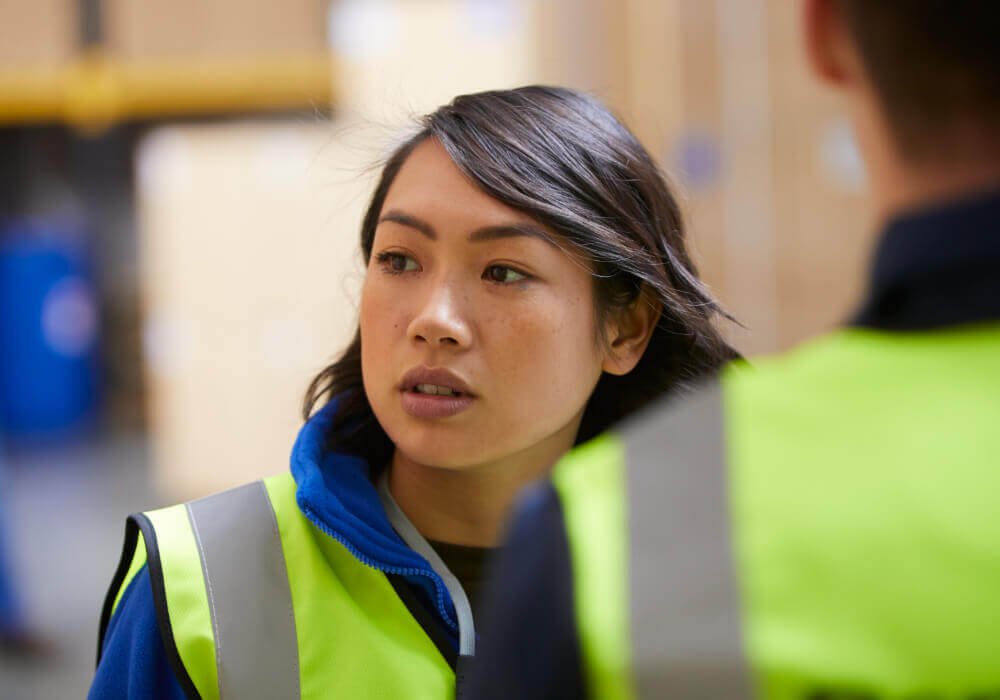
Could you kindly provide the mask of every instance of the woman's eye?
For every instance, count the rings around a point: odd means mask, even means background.
[[[377,256],[377,262],[391,273],[396,274],[420,270],[419,264],[412,257],[399,253],[384,252]]]
[[[490,265],[484,273],[484,278],[492,282],[503,284],[509,284],[521,281],[527,279],[527,275],[507,266],[499,265]]]

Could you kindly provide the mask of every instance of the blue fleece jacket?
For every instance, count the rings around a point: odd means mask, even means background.
[[[344,545],[360,562],[388,573],[403,576],[424,600],[427,608],[435,613],[456,646],[458,626],[453,604],[443,581],[424,558],[408,547],[392,529],[370,476],[369,466],[360,458],[343,455],[325,449],[326,434],[337,408],[332,401],[311,418],[300,431],[291,455],[291,471],[297,485],[296,497],[300,510],[318,528]],[[139,698],[150,700],[182,700],[186,697],[170,667],[157,622],[148,567],[144,566],[125,590],[106,631],[101,659],[88,697],[92,700]]]

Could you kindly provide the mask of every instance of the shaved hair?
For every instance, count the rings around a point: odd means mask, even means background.
[[[912,160],[959,159],[973,155],[1000,156],[1000,3],[995,0],[838,0],[845,21],[880,100],[901,153]]]

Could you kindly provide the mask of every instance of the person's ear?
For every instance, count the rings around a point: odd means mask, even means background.
[[[619,375],[627,374],[638,364],[650,341],[661,313],[661,307],[658,301],[644,288],[642,292],[629,306],[618,311],[605,329],[608,345],[602,365],[602,370],[610,374]]]
[[[857,61],[852,61],[854,47],[849,37],[839,5],[836,0],[802,0],[801,17],[806,56],[813,73],[825,83],[835,86],[841,86],[850,81],[853,76],[853,68]]]

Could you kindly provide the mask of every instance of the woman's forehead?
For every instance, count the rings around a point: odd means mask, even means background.
[[[460,215],[529,221],[530,217],[488,195],[454,163],[441,143],[436,138],[428,138],[419,144],[405,160],[390,187],[383,205],[383,212],[392,209],[421,209],[427,214],[435,213],[454,216]]]
[[[434,239],[439,228],[465,232],[473,241],[506,237],[520,229],[525,233],[537,232],[539,238],[550,241],[558,237],[556,232],[528,215],[487,194],[453,162],[445,149],[437,139],[429,138],[419,144],[405,160],[390,187],[381,208],[380,221],[390,220],[411,225]]]
[[[460,235],[471,243],[493,240],[511,239],[515,236],[545,242],[546,246],[572,259],[573,264],[593,271],[593,258],[560,232],[486,193],[456,165],[438,139],[429,137],[417,145],[402,165],[387,193],[381,209],[379,222],[390,221],[401,223],[434,239],[439,230]]]

